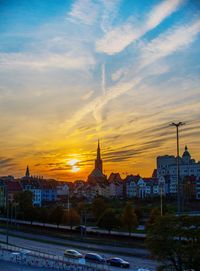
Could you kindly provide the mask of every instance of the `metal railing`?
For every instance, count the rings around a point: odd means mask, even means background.
[[[38,250],[30,249],[30,247],[20,247],[12,245],[6,244],[0,244],[0,259],[2,260],[11,262],[19,264],[32,266],[50,268],[56,270],[79,271],[107,271],[111,269],[108,265],[104,264],[85,263],[81,263],[77,262],[77,260],[70,258],[57,255],[42,251]]]

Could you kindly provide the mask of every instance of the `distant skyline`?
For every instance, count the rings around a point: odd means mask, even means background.
[[[143,176],[150,176],[156,164],[156,156],[168,154],[176,155],[176,140],[175,129],[169,126],[170,122],[182,121],[187,124],[180,129],[180,137],[181,155],[186,144],[193,158],[200,161],[200,2],[196,0],[165,0],[161,1],[151,0],[79,0],[75,1],[61,0],[54,1],[48,0],[2,0],[0,4],[0,139],[0,175],[12,174],[18,177],[23,175],[28,164],[31,174],[64,180],[86,179],[93,168],[98,138],[100,140],[104,171],[107,176],[112,172],[139,174]]]

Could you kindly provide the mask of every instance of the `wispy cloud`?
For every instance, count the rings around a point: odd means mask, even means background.
[[[68,15],[70,19],[74,22],[78,21],[87,25],[92,25],[97,19],[98,14],[99,10],[99,5],[93,1],[91,0],[78,0],[73,3],[72,6],[70,13]]]
[[[165,19],[178,9],[181,4],[184,0],[173,0],[175,1],[168,0],[161,3],[155,6],[150,12],[145,22],[139,22],[132,18],[129,18],[128,22],[124,23],[124,24],[114,28],[109,31],[100,39],[96,43],[96,47],[97,51],[107,53],[105,54],[112,55],[118,53],[125,49],[128,45],[142,37],[146,33],[156,27]],[[130,22],[133,20],[135,22]]]
[[[167,1],[163,1],[159,4],[152,9],[154,10],[151,10],[148,16],[146,17],[148,17],[146,25],[146,29],[149,30],[154,28],[160,24],[163,20],[169,16],[178,9],[181,4],[185,1],[181,0],[165,0]]]
[[[158,37],[144,45],[142,49],[141,57],[142,61],[141,62],[141,66],[146,66],[159,59],[169,55],[190,45],[195,39],[199,33],[200,31],[200,20],[197,20],[192,23],[187,25],[176,27],[167,31],[167,32],[163,33]]]
[[[128,77],[125,82],[124,79],[120,80],[117,84],[112,87],[108,88],[105,94],[98,97],[94,99],[82,109],[74,115],[74,116],[70,122],[74,124],[79,121],[89,113],[92,111],[99,122],[100,118],[99,113],[104,106],[110,101],[127,92],[131,90],[145,78],[151,75],[161,74],[162,73],[168,71],[168,67],[163,66],[161,70],[157,69],[158,70],[152,69],[149,65],[153,62],[157,61],[183,48],[194,41],[194,40],[200,31],[200,21],[198,20],[189,25],[173,29],[162,34],[149,43],[146,44],[141,50],[141,55],[140,64],[137,68],[136,71],[137,76],[132,79],[130,72]],[[146,68],[149,67],[145,72],[141,73],[140,70]]]
[[[102,82],[102,94],[105,95],[106,91],[106,87],[105,72],[105,64],[102,64],[102,74],[101,78]]]
[[[79,70],[94,66],[95,62],[94,58],[90,55],[86,55],[74,56],[66,53],[62,54],[40,54],[42,55],[27,53],[0,53],[0,68],[7,69],[11,69],[26,68],[42,70],[45,69],[55,69],[59,68],[64,69]]]
[[[4,170],[11,167],[16,165],[16,163],[15,163],[13,158],[6,158],[0,157],[0,162],[1,170]]]
[[[82,97],[82,100],[88,100],[94,93],[94,91],[92,90],[87,91]]]

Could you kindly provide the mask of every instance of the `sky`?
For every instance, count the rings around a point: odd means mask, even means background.
[[[119,172],[124,178],[126,174],[139,174],[144,177],[151,176],[153,170],[156,166],[156,156],[168,154],[176,155],[176,139],[175,128],[168,125],[172,122],[182,121],[186,124],[180,128],[180,142],[181,154],[186,144],[193,158],[200,161],[200,1],[196,0],[58,0],[0,0],[0,175],[24,176],[26,166],[29,165],[31,174],[61,180],[69,180],[86,179],[93,168],[98,138],[100,141],[104,172],[107,176],[112,172]]]

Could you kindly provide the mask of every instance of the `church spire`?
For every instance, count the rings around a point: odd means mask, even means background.
[[[101,160],[100,149],[100,143],[98,138],[98,142],[97,153],[97,160]]]
[[[30,175],[28,164],[27,166],[25,175],[27,178],[31,176]]]
[[[97,154],[97,157],[95,161],[95,169],[99,169],[102,173],[102,163],[100,149],[100,142],[98,138]]]

